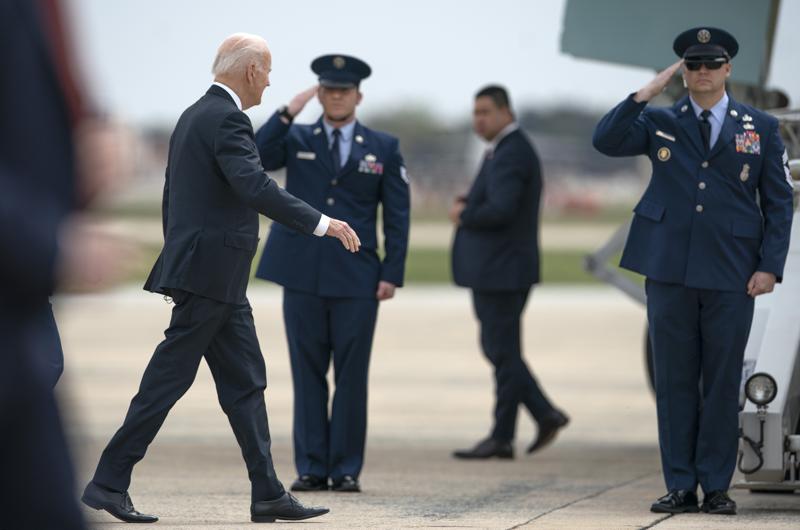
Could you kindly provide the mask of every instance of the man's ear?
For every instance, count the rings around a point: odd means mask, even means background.
[[[357,93],[357,98],[356,105],[359,105],[361,102],[363,98],[363,93],[359,91]]]

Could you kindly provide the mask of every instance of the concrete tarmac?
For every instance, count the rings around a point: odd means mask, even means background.
[[[460,462],[449,457],[452,449],[470,446],[489,432],[493,402],[492,372],[477,346],[477,329],[467,291],[448,287],[413,287],[400,290],[396,299],[382,304],[371,364],[368,449],[361,494],[323,493],[297,495],[306,503],[331,507],[331,514],[291,527],[322,528],[600,528],[795,529],[800,527],[800,495],[758,495],[733,489],[741,514],[735,517],[700,514],[666,516],[649,513],[649,504],[664,493],[658,454],[654,399],[646,384],[642,350],[645,321],[644,309],[609,287],[540,287],[533,292],[524,318],[524,339],[527,362],[553,401],[570,415],[573,421],[551,447],[531,457],[523,453],[535,432],[527,412],[520,411],[515,461]],[[121,423],[145,367],[168,322],[170,307],[159,297],[131,287],[100,295],[60,297],[55,305],[66,354],[66,372],[59,386],[77,461],[79,488],[90,478],[102,448]],[[160,516],[159,529],[229,529],[249,527],[249,485],[238,447],[217,401],[211,375],[203,362],[193,386],[172,411],[144,460],[135,469],[130,492],[138,510]],[[280,290],[256,281],[249,294],[270,380],[266,396],[276,469],[287,487],[294,478],[291,441],[292,386],[282,322]],[[99,529],[121,528],[121,524],[107,514],[87,509],[87,519]]]

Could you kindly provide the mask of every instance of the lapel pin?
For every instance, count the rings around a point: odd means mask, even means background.
[[[663,147],[658,150],[657,155],[658,159],[663,162],[666,162],[671,157],[671,153],[670,149],[666,147]]]
[[[742,168],[740,175],[740,179],[742,182],[746,182],[749,178],[749,172],[750,168],[749,164],[745,163]]]
[[[321,133],[321,129],[322,128],[318,127],[314,129],[313,132],[314,135],[317,135]]]
[[[368,162],[375,162],[377,159],[377,157],[373,154],[368,154],[363,158]]]
[[[734,109],[731,109],[729,113],[730,115],[731,116],[735,118],[738,116],[738,112]]]
[[[752,122],[753,120],[753,119],[749,114],[745,114],[742,118],[743,121],[748,122]]]
[[[355,141],[360,144],[361,144],[364,142],[364,138],[360,135],[356,135],[355,137]]]
[[[684,113],[688,110],[688,105],[684,104],[681,108],[680,110],[683,114]]]

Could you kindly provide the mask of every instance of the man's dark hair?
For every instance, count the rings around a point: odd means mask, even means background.
[[[474,98],[487,97],[491,98],[497,107],[502,108],[507,108],[511,111],[511,105],[507,90],[503,87],[498,85],[488,85],[479,90]]]

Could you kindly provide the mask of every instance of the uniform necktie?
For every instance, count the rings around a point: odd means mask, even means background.
[[[341,131],[337,128],[335,128],[332,133],[333,137],[331,148],[331,156],[334,166],[337,171],[341,168],[340,142]]]
[[[701,119],[699,123],[700,129],[706,151],[710,150],[711,125],[708,119],[711,114],[710,110],[703,110],[700,115]]]

